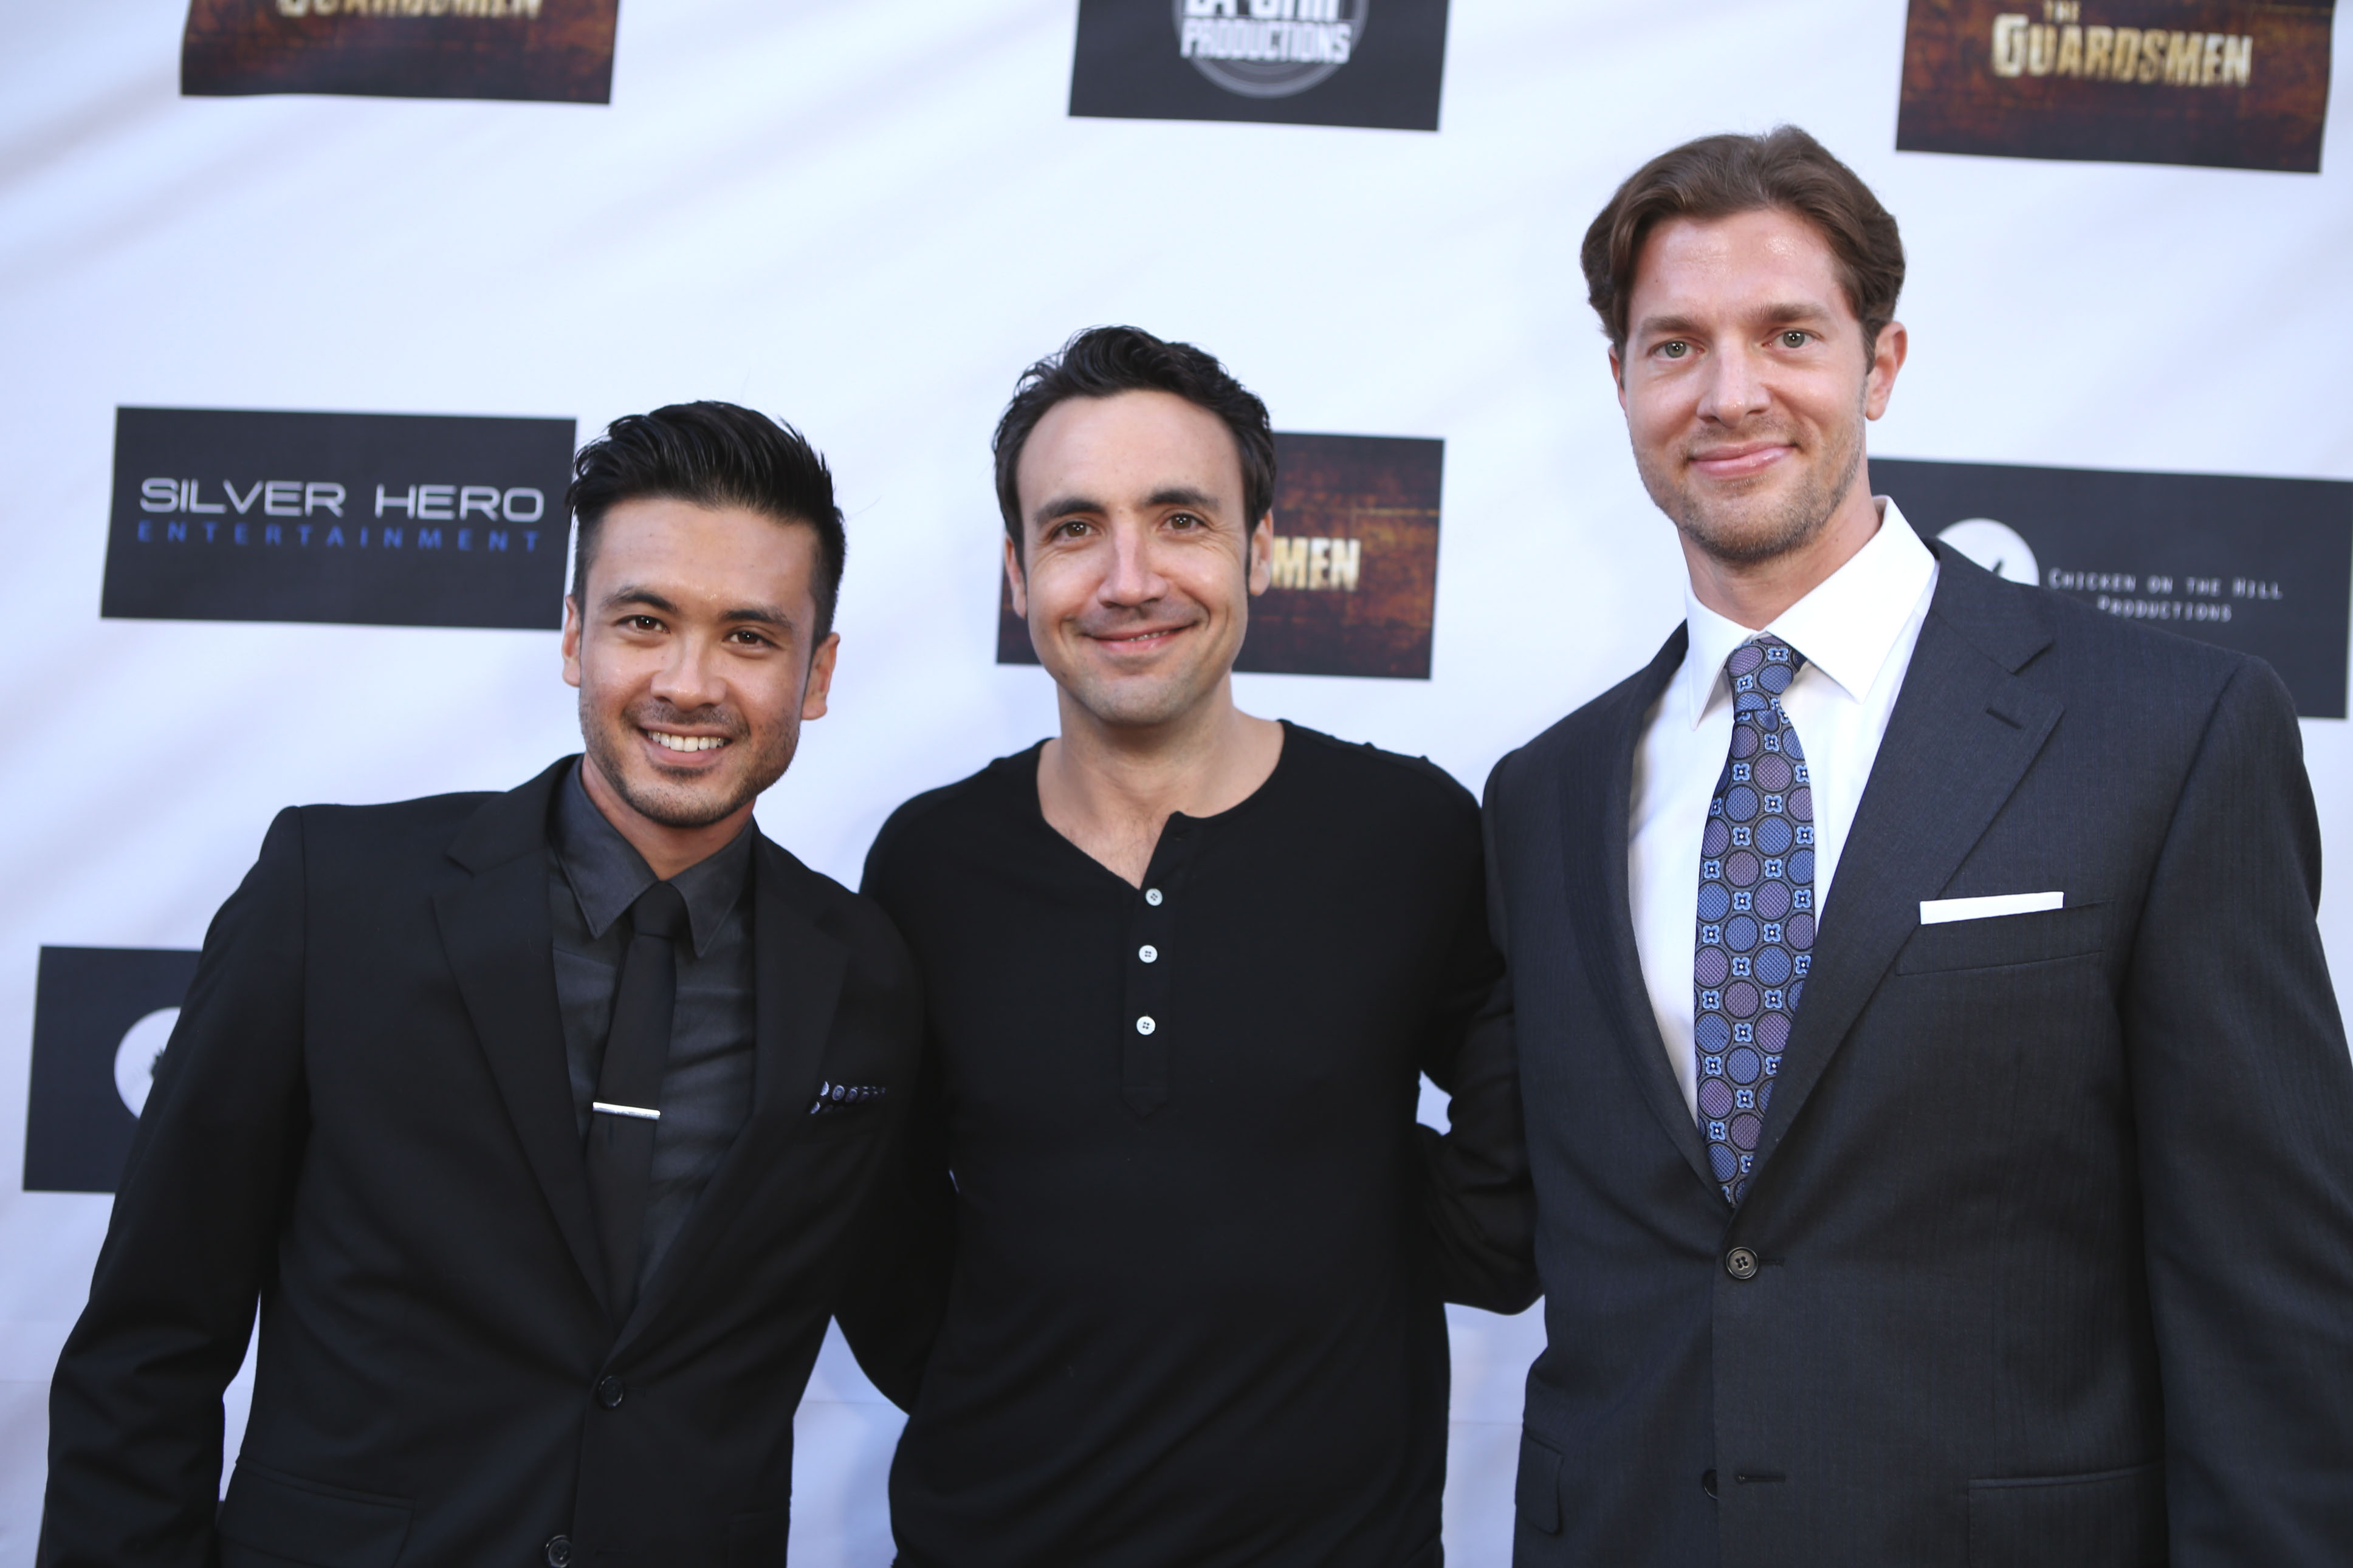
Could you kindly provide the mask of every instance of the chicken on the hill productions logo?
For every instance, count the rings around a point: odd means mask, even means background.
[[[2096,611],[2263,658],[2285,682],[2303,717],[2342,720],[2348,710],[2348,581],[2353,581],[2353,483],[2335,480],[2080,469],[1873,458],[1870,469],[1874,487],[1897,499],[1914,529],[2010,581],[2040,585]]]
[[[110,1193],[114,1190],[157,1065],[194,977],[199,953],[186,950],[43,947],[38,951],[23,1184],[26,1191]]]
[[[1180,55],[1210,81],[1229,91],[1250,98],[1282,98],[1302,92],[1327,79],[1348,63],[1365,34],[1370,0],[1173,0]]]

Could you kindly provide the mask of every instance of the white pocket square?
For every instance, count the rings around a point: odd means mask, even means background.
[[[2059,910],[2064,906],[2063,892],[2051,891],[1921,901],[1920,922],[1925,925]]]

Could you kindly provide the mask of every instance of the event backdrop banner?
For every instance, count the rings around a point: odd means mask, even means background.
[[[2107,613],[2259,656],[2278,670],[2304,718],[2347,718],[2349,594],[2353,594],[2353,483],[2306,479],[2126,472],[1873,458],[1869,461],[1873,489],[1894,497],[1918,532],[1939,538],[2003,575],[2066,594]]]
[[[183,42],[181,91],[189,96],[298,93],[609,102],[618,0],[191,0]]]
[[[1276,433],[1278,468],[1271,584],[1268,592],[1251,602],[1247,636],[1235,668],[1246,672],[1428,679],[1430,674],[1444,443],[1437,439]],[[1025,623],[1013,611],[1009,586],[999,573],[998,664],[1037,664]]]
[[[1069,113],[1084,117],[1266,121],[1436,132],[1439,117],[1447,26],[1447,0],[1080,0]]]
[[[2046,158],[2199,164],[2316,174],[2330,81],[2332,0],[1911,0],[1908,12],[1896,146],[1901,150]]]
[[[575,426],[571,419],[261,412],[123,407],[117,411],[112,510],[100,613],[121,618],[303,622],[548,629],[559,626],[568,524],[564,504]]]
[[[37,978],[24,1172],[25,1191],[113,1193],[147,1092],[155,1059],[162,1053],[195,973],[199,954],[186,950],[45,947],[40,950]]]

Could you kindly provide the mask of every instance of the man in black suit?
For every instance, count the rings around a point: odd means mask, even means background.
[[[1549,1339],[1529,1378],[1514,1560],[1533,1565],[2314,1565],[2344,1563],[2353,1532],[2353,1075],[2315,922],[2319,841],[2291,701],[2260,661],[2117,621],[1925,545],[1866,479],[1862,427],[1884,409],[1907,343],[1893,315],[1904,265],[1894,222],[1855,176],[1797,129],[1681,146],[1633,174],[1589,229],[1583,259],[1645,486],[1677,526],[1689,571],[1688,617],[1648,667],[1503,761],[1488,787],[1493,925],[1509,957]]]
[[[881,913],[761,836],[753,803],[791,762],[801,721],[825,713],[844,533],[828,471],[798,435],[747,410],[705,402],[623,419],[579,455],[570,501],[581,527],[562,648],[587,747],[512,793],[282,812],[246,881],[217,915],[132,1148],[90,1294],[53,1383],[50,1479],[38,1562],[51,1568],[188,1564],[774,1564],[785,1562],[794,1413],[843,1276],[861,1194],[877,1170],[919,1050],[920,1006],[904,948]],[[216,1515],[225,1386],[242,1359],[259,1303],[258,1378],[244,1448]]]

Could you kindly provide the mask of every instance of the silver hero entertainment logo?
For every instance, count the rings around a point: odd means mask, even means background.
[[[1181,57],[1214,83],[1233,93],[1257,99],[1282,98],[1300,93],[1327,79],[1349,62],[1364,36],[1370,0],[1172,0]]]

